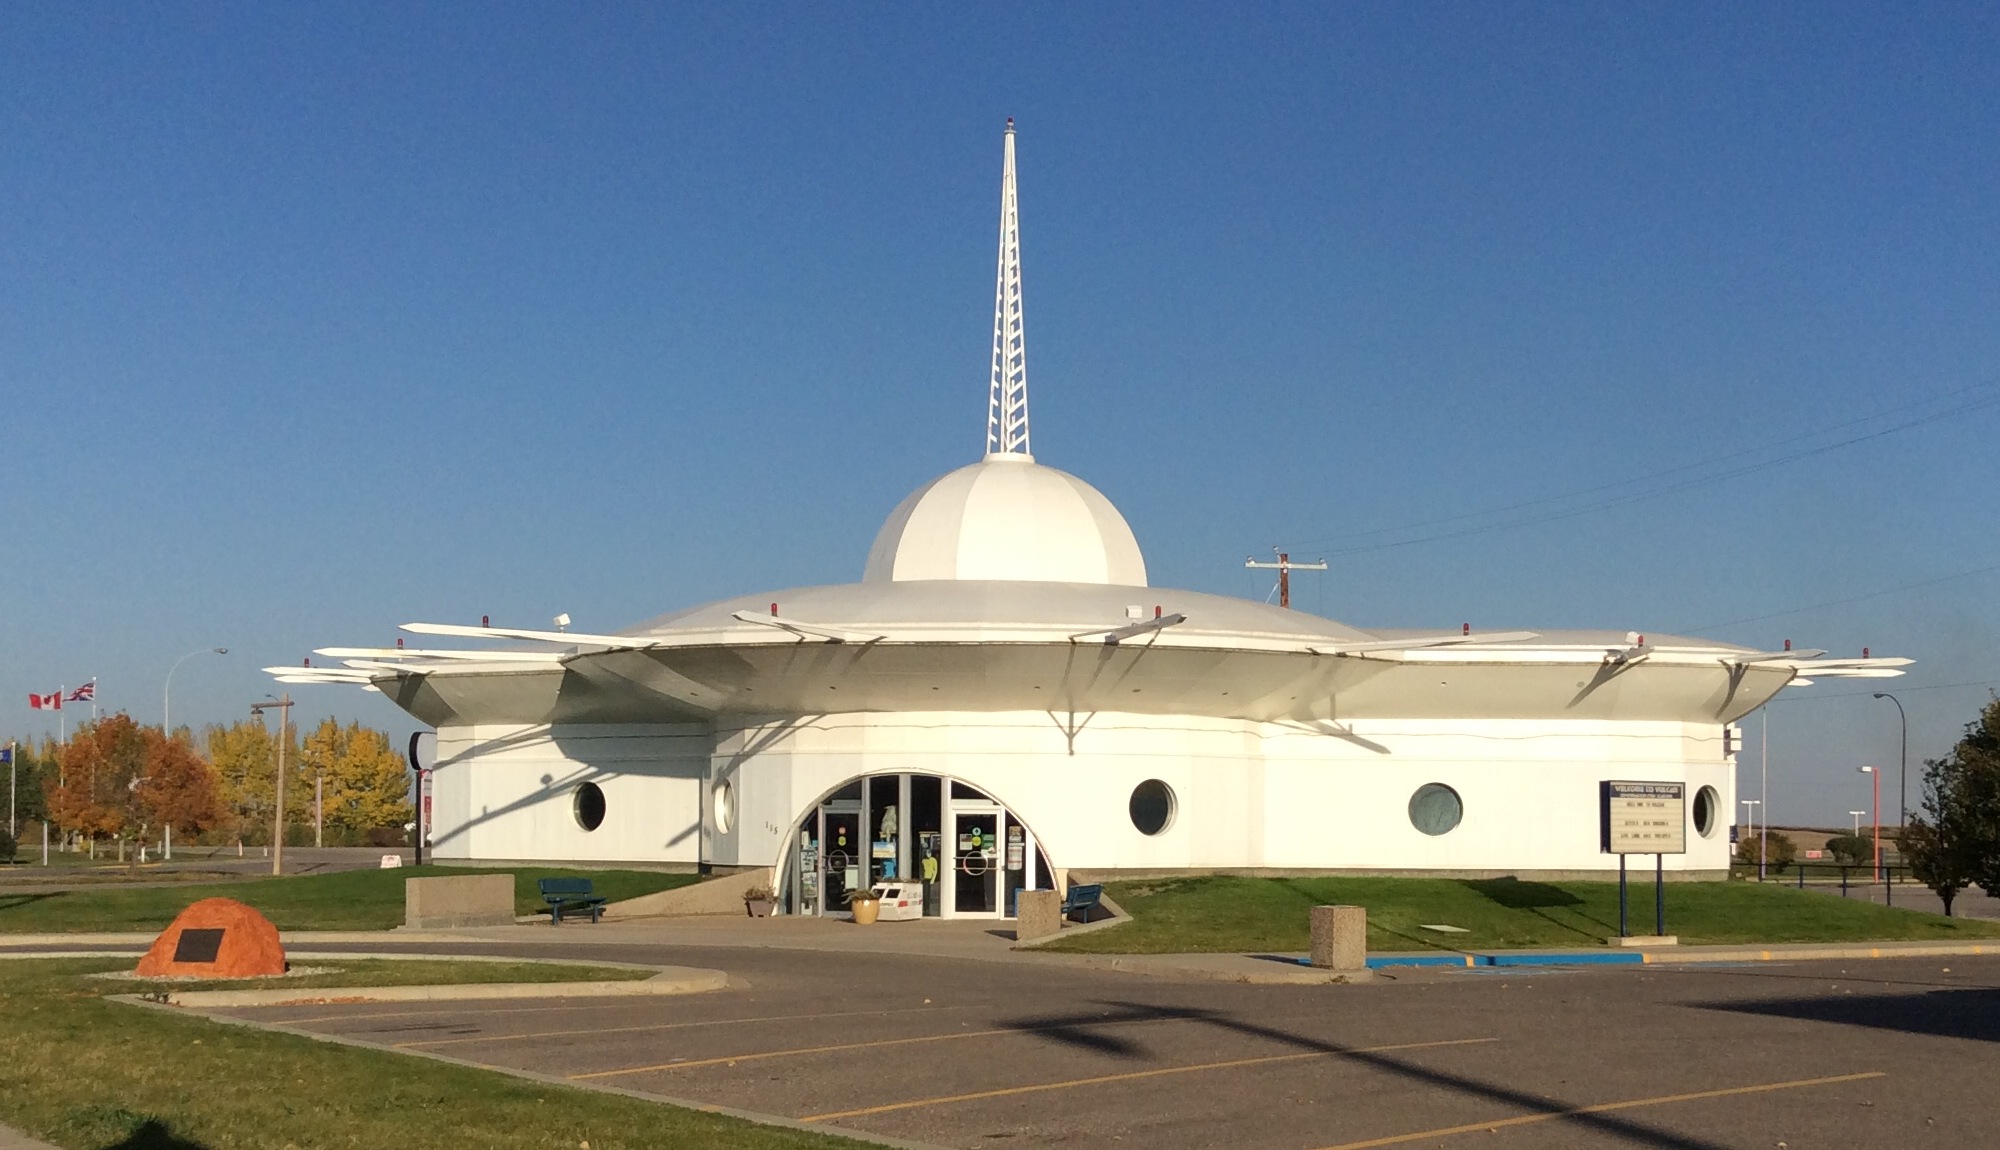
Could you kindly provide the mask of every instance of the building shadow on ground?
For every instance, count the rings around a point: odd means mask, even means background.
[[[1597,943],[1606,935],[1617,933],[1617,927],[1585,912],[1583,898],[1555,886],[1504,875],[1497,879],[1461,880],[1461,885],[1505,908],[1530,912],[1556,927]],[[1563,911],[1589,927],[1556,916],[1553,911]]]
[[[120,1141],[104,1145],[100,1150],[212,1150],[208,1145],[174,1135],[170,1127],[156,1119],[150,1119]]]
[[[1272,1042],[1293,1054],[1339,1056],[1418,1085],[1492,1103],[1508,1114],[1541,1114],[1600,1144],[1613,1143],[1664,1150],[1725,1150],[1722,1144],[1626,1116],[1606,1113],[1557,1098],[1430,1066],[1406,1056],[1399,1046],[1368,1048],[1318,1038],[1238,1018],[1223,1010],[1101,999],[1096,1010],[996,1020],[998,1026],[1076,1049],[1139,1061],[1154,1057],[1147,1045],[1147,1025],[1178,1022],[1208,1027],[1215,1031]],[[1473,1038],[1459,1041],[1482,1043],[1493,1039]]]
[[[1931,991],[1919,994],[1877,994],[1701,1003],[1698,1008],[1851,1025],[1916,1034],[2000,1043],[2000,988],[1969,988]]]

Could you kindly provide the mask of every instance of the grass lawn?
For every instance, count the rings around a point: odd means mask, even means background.
[[[52,891],[12,891],[0,895],[0,933],[161,930],[189,903],[212,895],[233,898],[260,910],[282,930],[374,930],[400,926],[404,919],[404,880],[414,877],[496,873],[484,869],[425,866],[162,887]],[[698,882],[700,876],[659,872],[522,867],[507,869],[516,876],[516,913],[527,914],[543,909],[535,881],[545,877],[589,877],[597,892],[614,901]]]
[[[85,971],[130,968],[119,960],[61,959],[0,961],[0,1055],[8,1088],[0,1091],[0,1121],[70,1150],[142,1147],[158,1150],[396,1147],[400,1150],[579,1150],[641,1150],[680,1146],[740,1150],[859,1150],[860,1142],[773,1127],[639,1100],[518,1079],[503,1074],[209,1021],[199,1016],[105,1001],[108,995],[131,992],[135,985],[81,977]],[[372,968],[352,978],[350,985],[376,975]]]
[[[1604,882],[1543,883],[1511,879],[1327,878],[1269,879],[1220,876],[1107,884],[1106,891],[1135,921],[1053,944],[1048,949],[1090,953],[1293,952],[1309,950],[1309,908],[1341,902],[1368,908],[1370,950],[1459,950],[1602,946],[1606,936],[1618,934],[1617,884]],[[1669,883],[1666,888],[1667,930],[1688,944],[1757,943],[2000,938],[2000,923],[1942,917],[1768,883]],[[1634,880],[1630,888],[1630,924],[1633,934],[1652,933],[1653,885]],[[1465,934],[1425,931],[1421,923],[1466,927]]]

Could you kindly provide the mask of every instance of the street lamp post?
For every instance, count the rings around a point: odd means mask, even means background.
[[[191,651],[178,658],[170,668],[163,690],[163,733],[171,738],[172,732],[170,706],[171,681],[174,673],[186,659],[202,653],[213,653],[225,656],[229,650],[225,647],[214,647]]]
[[[1850,810],[1849,813],[1852,818],[1853,824],[1853,829],[1852,833],[1853,837],[1859,837],[1859,818],[1866,812],[1859,810]]]
[[[1880,770],[1874,766],[1861,766],[1859,771],[1870,776],[1873,781],[1873,816],[1874,830],[1873,859],[1877,879],[1882,877],[1881,866],[1882,856],[1880,822]]]
[[[1762,805],[1762,800],[1741,800],[1741,804],[1748,808],[1747,815],[1751,832],[1755,836],[1757,829],[1757,808]],[[1758,871],[1760,883],[1765,879],[1765,864],[1763,847],[1760,842]]]
[[[252,715],[261,718],[265,709],[277,709],[280,714],[280,726],[276,761],[274,833],[272,852],[272,875],[282,875],[282,857],[284,837],[285,750],[288,739],[289,708],[293,705],[288,693],[273,701],[251,704]]]
[[[1907,717],[1902,704],[1893,694],[1881,692],[1872,694],[1875,699],[1887,699],[1897,706],[1901,723],[1899,783],[1899,827],[1907,827]]]

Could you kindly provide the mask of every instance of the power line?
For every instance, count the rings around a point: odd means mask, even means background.
[[[2000,571],[2000,563],[1967,571],[1849,597],[1756,616],[1683,628],[1675,628],[1673,632],[1691,634],[1702,631],[1767,620],[1832,607],[1845,605],[1979,575]]]
[[[1877,693],[1870,691],[1856,691],[1821,695],[1809,694],[1782,696],[1765,704],[1767,706],[1785,703],[1823,701],[1841,698],[1860,697]],[[1978,687],[2000,687],[2000,680],[1992,680],[1918,686],[1894,686],[1894,693]]]
[[[1546,523],[1600,511],[1754,473],[1828,453],[2000,404],[2000,395],[1991,395],[1865,434],[1737,467],[1713,475],[1699,476],[1647,490],[1629,492],[1560,511],[1382,543],[1338,548],[1329,553],[1339,555],[1373,552]],[[1879,420],[1884,416],[1990,389],[2000,380],[1988,380],[1924,400],[1889,408],[1871,415],[1780,440],[1776,444],[1746,449],[1616,482],[1500,507],[1401,526],[1348,534],[1340,537],[1349,540],[1416,530],[1537,507],[1631,487],[1751,455]]]

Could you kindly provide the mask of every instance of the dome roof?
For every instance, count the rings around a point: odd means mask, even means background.
[[[1146,586],[1145,562],[1131,529],[1110,501],[1091,485],[1063,471],[1034,463],[1029,456],[1000,453],[942,476],[909,496],[893,511],[873,542],[863,581],[960,580],[1032,581]]]

